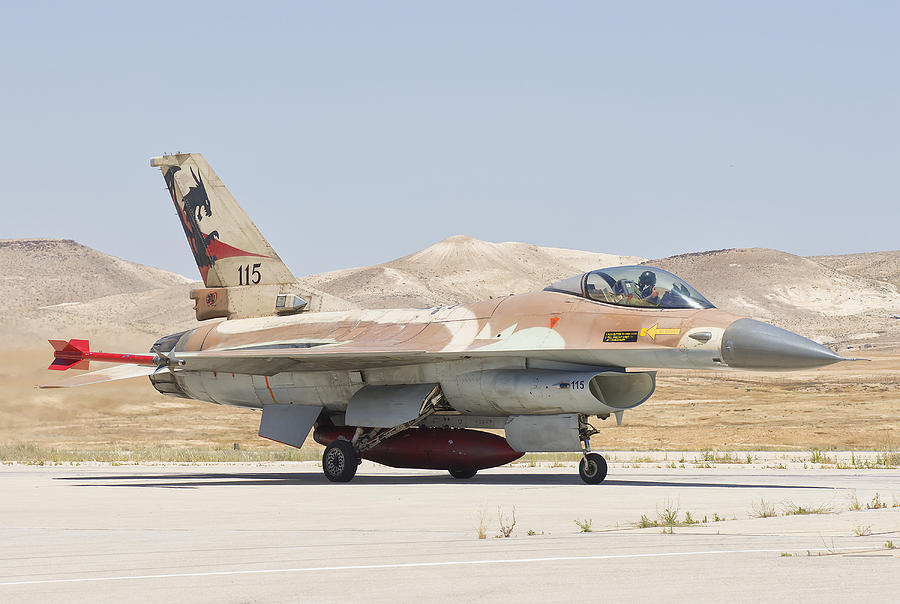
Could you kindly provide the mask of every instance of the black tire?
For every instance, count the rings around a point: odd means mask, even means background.
[[[469,479],[475,476],[478,470],[474,469],[450,469],[449,472],[452,477],[458,479]]]
[[[604,457],[596,453],[589,453],[582,458],[579,467],[579,473],[583,481],[588,484],[599,484],[605,479],[608,469],[607,463]]]
[[[323,471],[327,479],[332,482],[348,482],[352,480],[355,475],[360,462],[358,455],[350,442],[345,440],[336,440],[325,448],[322,460]]]

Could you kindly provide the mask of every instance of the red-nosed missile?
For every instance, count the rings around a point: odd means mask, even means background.
[[[89,361],[109,362],[114,363],[145,365],[152,366],[156,364],[154,355],[115,353],[91,352],[88,340],[73,339],[68,341],[58,340],[48,340],[54,349],[54,360],[47,369],[64,371],[71,368],[89,370]]]

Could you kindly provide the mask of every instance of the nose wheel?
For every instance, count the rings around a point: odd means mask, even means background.
[[[599,432],[587,420],[587,416],[579,415],[579,436],[583,445],[583,456],[579,465],[579,473],[583,481],[588,484],[599,484],[606,478],[608,469],[607,462],[603,456],[599,454],[591,452],[590,441],[590,437]],[[608,415],[600,418],[605,419]]]
[[[599,484],[606,478],[608,468],[606,460],[602,455],[595,453],[586,453],[582,458],[579,464],[579,473],[583,481],[588,484]]]

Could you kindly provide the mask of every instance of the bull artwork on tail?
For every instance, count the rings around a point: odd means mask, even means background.
[[[219,233],[215,229],[206,236],[202,231],[199,224],[204,216],[208,217],[212,216],[211,204],[204,184],[201,177],[191,167],[191,173],[195,183],[181,199],[179,203],[175,185],[175,173],[182,168],[176,166],[170,166],[163,172],[166,184],[177,210],[184,230],[197,264],[201,269],[213,266],[216,260],[216,256],[209,253],[208,248],[213,241],[219,239]]]

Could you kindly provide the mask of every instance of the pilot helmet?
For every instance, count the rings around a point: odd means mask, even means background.
[[[640,275],[638,283],[640,287],[653,287],[656,283],[656,276],[654,272],[647,270]]]

